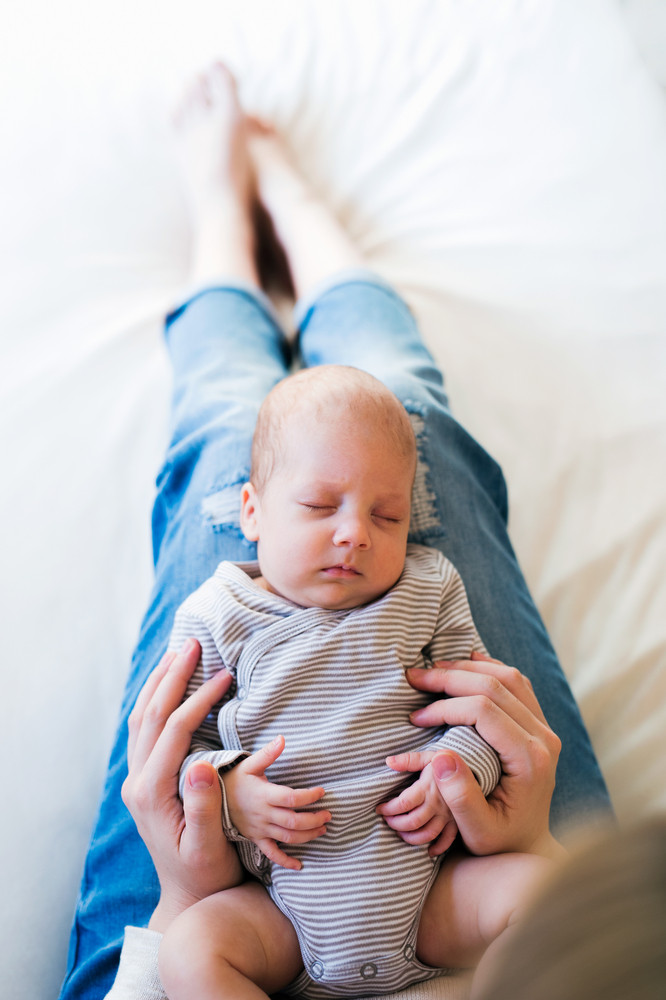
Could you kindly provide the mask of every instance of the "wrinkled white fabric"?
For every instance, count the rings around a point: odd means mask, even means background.
[[[666,117],[663,92],[650,78],[614,0],[467,0],[335,0],[197,0],[185,8],[174,0],[49,3],[10,6],[3,19],[0,227],[0,447],[3,457],[0,582],[5,627],[0,731],[11,780],[0,854],[7,864],[2,922],[4,989],[17,1000],[56,995],[64,969],[69,925],[129,658],[151,582],[149,523],[153,481],[167,433],[169,378],[160,340],[161,317],[187,279],[188,214],[170,139],[168,112],[187,77],[213,56],[226,58],[239,76],[242,100],[283,130],[295,156],[359,243],[369,262],[406,294],[447,377],[454,410],[504,467],[510,490],[511,530],[520,560],[575,690],[621,819],[666,807],[666,626],[663,567],[666,563],[666,393],[662,392],[666,358]],[[50,763],[37,791],[23,776],[27,757]]]

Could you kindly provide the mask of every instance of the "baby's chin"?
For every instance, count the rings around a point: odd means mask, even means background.
[[[304,608],[317,607],[323,610],[336,611],[349,610],[370,604],[385,594],[398,580],[388,586],[384,585],[370,586],[366,577],[361,574],[351,575],[347,573],[338,574],[325,572],[321,577],[300,587],[281,581],[271,582],[264,575],[255,578],[253,582],[268,592],[289,603]]]
[[[365,585],[355,587],[352,581],[329,580],[304,591],[297,596],[288,597],[292,602],[304,607],[318,607],[324,610],[335,611],[349,610],[367,605],[375,601],[385,594],[390,587],[381,587],[371,588]]]

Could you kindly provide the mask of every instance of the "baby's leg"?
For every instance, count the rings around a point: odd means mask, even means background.
[[[512,932],[512,928],[553,864],[540,856],[522,854],[503,854],[484,857],[454,855],[444,862],[424,906],[417,937],[417,955],[420,961],[436,967],[451,968],[476,968],[472,988],[472,999],[486,981],[493,964],[493,956]]]
[[[159,956],[160,979],[170,1000],[217,1000],[221,997],[232,997],[236,1000],[267,1000],[268,996],[282,989],[298,976],[303,966],[298,940],[293,926],[258,883],[249,882],[209,897],[187,910],[171,924],[162,941]]]

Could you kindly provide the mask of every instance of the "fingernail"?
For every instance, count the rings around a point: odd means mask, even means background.
[[[186,655],[193,647],[193,641],[191,638],[187,638],[183,644],[179,652],[179,655]]]
[[[212,787],[215,779],[215,773],[210,766],[202,763],[198,764],[194,762],[187,771],[187,777],[189,785],[192,789],[199,790]]]
[[[431,763],[434,774],[437,779],[444,780],[448,779],[455,773],[457,765],[456,758],[449,754],[442,753],[434,757]]]

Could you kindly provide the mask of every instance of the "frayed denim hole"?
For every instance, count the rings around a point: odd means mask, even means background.
[[[240,492],[242,484],[247,481],[248,473],[246,469],[244,473],[234,478],[232,482],[224,484],[212,490],[201,500],[201,512],[206,523],[217,533],[230,533],[236,538],[243,539],[244,537],[240,528]]]
[[[407,400],[404,404],[410,418],[415,435],[417,447],[417,463],[412,494],[412,505],[409,536],[410,542],[428,544],[428,540],[434,537],[441,538],[446,534],[443,524],[439,499],[433,485],[429,466],[426,460],[426,436],[425,421],[417,403]]]

